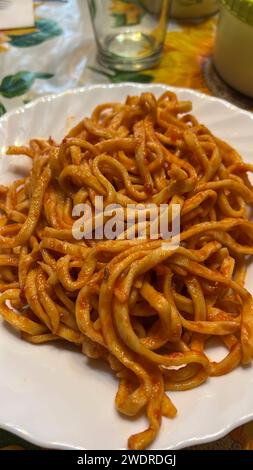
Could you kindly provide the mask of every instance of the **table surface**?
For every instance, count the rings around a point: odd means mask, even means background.
[[[55,93],[91,83],[97,83],[129,81],[146,83],[151,82],[164,83],[169,85],[193,88],[202,92],[224,98],[243,108],[253,110],[253,100],[246,98],[228,87],[218,76],[212,64],[212,54],[217,18],[213,18],[197,23],[182,23],[170,22],[165,41],[164,53],[159,66],[155,69],[135,73],[107,71],[96,63],[96,48],[86,3],[82,0],[63,0],[53,1],[46,1],[34,2],[36,25],[34,29],[0,31],[0,115],[13,108],[29,102],[35,98],[44,94]],[[224,438],[210,444],[194,447],[198,449],[242,449],[253,450],[253,422],[237,429]],[[36,447],[0,429],[0,447],[21,448],[33,449]],[[124,23],[128,25],[129,17],[124,0],[118,2],[118,9],[116,13]]]

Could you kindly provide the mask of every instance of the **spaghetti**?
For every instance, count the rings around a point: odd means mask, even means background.
[[[128,416],[135,416],[141,411],[145,412],[149,421],[148,429],[129,438],[129,449],[144,449],[150,445],[159,431],[162,416],[173,419],[177,412],[166,391],[187,390],[198,386],[211,377],[225,374],[242,364],[250,363],[253,356],[253,298],[244,286],[246,270],[246,255],[253,255],[253,225],[248,218],[248,207],[253,201],[253,191],[247,173],[253,170],[253,166],[244,163],[236,151],[215,136],[191,114],[191,102],[179,102],[175,94],[166,91],[158,100],[150,93],[127,97],[125,103],[107,103],[97,106],[90,117],[84,119],[58,144],[51,140],[32,139],[28,146],[9,147],[8,154],[24,154],[32,158],[32,170],[28,176],[7,186],[0,186],[0,312],[5,321],[21,332],[22,338],[35,344],[62,339],[73,343],[89,357],[107,361],[119,379],[119,386],[115,401],[118,411]],[[86,203],[91,207],[93,223],[95,196],[103,196],[106,204],[120,204],[124,209],[129,204],[168,204],[169,210],[173,203],[181,205],[181,244],[173,250],[164,250],[161,239],[108,240],[104,239],[75,239],[71,230],[76,219],[71,213],[75,204]],[[205,352],[207,341],[214,336],[227,348],[227,355],[219,362],[212,361]]]

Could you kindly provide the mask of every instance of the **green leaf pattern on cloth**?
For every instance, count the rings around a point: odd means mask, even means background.
[[[5,115],[6,110],[3,104],[0,102],[0,118],[4,113]]]
[[[96,13],[96,4],[95,0],[88,0],[89,4],[90,14],[93,20],[95,19]]]
[[[108,73],[102,70],[96,68],[92,66],[89,66],[89,69],[108,78],[112,83],[129,82],[149,83],[152,82],[153,78],[152,74],[146,73],[134,72],[116,71],[112,71]]]
[[[48,18],[43,19],[39,19],[35,22],[35,26],[37,30],[33,32],[21,35],[9,35],[11,45],[22,48],[38,45],[51,38],[61,35],[63,31],[60,27],[57,22]]]
[[[25,94],[31,87],[36,79],[49,79],[53,77],[53,75],[48,73],[40,73],[25,71],[20,71],[13,75],[6,76],[2,81],[0,85],[0,93],[3,97],[7,98],[11,98]]]
[[[114,25],[115,27],[119,27],[126,26],[127,24],[126,18],[125,14],[115,14],[111,15],[114,16],[115,20]]]
[[[111,12],[111,16],[114,17],[114,27],[133,26],[140,24],[145,13],[145,7],[143,3],[139,0],[121,0],[119,1],[115,0],[111,0],[111,6],[110,8]]]

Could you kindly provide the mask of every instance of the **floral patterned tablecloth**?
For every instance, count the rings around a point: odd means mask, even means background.
[[[187,87],[225,98],[244,108],[253,109],[253,101],[232,90],[224,84],[215,71],[211,60],[217,19],[213,18],[199,23],[176,23],[170,22],[166,37],[163,57],[159,66],[155,69],[133,73],[107,71],[96,63],[96,50],[89,17],[86,0],[47,0],[34,3],[36,19],[35,29],[0,31],[0,116],[10,109],[28,102],[40,95],[62,91],[89,83],[132,81],[145,83],[156,82],[176,86]],[[242,449],[253,450],[253,422],[237,429],[224,438],[210,444],[194,447],[198,449]],[[141,16],[137,1],[130,4],[127,0],[116,1],[112,0],[112,12],[115,19],[115,26],[140,22]],[[36,447],[0,429],[0,447],[32,449]]]

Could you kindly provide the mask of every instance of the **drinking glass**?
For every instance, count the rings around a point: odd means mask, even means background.
[[[89,8],[98,51],[98,61],[103,65],[115,69],[127,71],[136,71],[153,67],[158,63],[162,53],[167,26],[170,0],[88,0]]]

